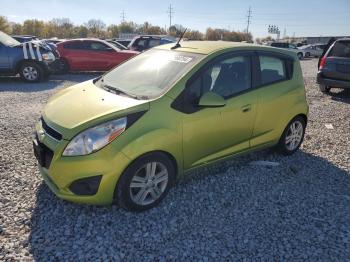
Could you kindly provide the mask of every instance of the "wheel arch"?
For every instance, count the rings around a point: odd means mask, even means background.
[[[16,63],[15,70],[16,73],[19,73],[20,68],[23,64],[27,62],[34,63],[41,67],[44,71],[46,71],[44,65],[43,67],[42,63],[36,60],[32,59],[22,59],[20,60]]]

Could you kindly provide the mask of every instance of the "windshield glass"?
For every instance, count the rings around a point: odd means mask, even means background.
[[[21,43],[19,42],[10,36],[0,31],[0,42],[5,45],[8,46],[13,46],[18,45]]]
[[[113,70],[104,75],[96,84],[102,87],[114,88],[129,95],[146,97],[149,98],[154,98],[162,94],[169,88],[196,63],[203,57],[203,55],[191,53],[154,49],[143,53],[122,64]]]

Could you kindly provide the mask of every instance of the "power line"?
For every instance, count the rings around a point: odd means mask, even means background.
[[[249,7],[247,18],[247,26],[246,31],[247,35],[249,32],[249,28],[251,21],[252,16],[251,13],[252,15],[251,7]]]
[[[169,29],[172,25],[172,20],[174,12],[173,9],[172,5],[170,4],[168,8],[168,11],[167,11],[169,18]]]
[[[121,12],[121,22],[123,23],[127,20],[124,18],[126,18],[124,10]]]

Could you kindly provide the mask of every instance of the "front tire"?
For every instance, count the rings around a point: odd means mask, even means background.
[[[330,91],[331,87],[330,87],[326,85],[320,84],[319,86],[319,90],[323,93],[328,94]]]
[[[20,67],[19,72],[20,76],[23,81],[30,82],[32,83],[42,81],[45,77],[45,72],[43,68],[39,64],[32,62],[24,62]]]
[[[304,137],[306,124],[304,118],[300,116],[297,116],[290,121],[284,131],[281,137],[277,146],[277,151],[282,154],[285,155],[290,155],[297,151],[302,143]]]
[[[166,195],[169,189],[173,184],[175,180],[175,168],[172,162],[165,154],[156,152],[142,156],[137,159],[124,171],[117,184],[115,192],[115,197],[119,205],[125,209],[131,211],[143,211],[154,207],[160,203]]]
[[[298,54],[297,52],[297,55],[300,61],[303,57],[303,54],[299,52]]]

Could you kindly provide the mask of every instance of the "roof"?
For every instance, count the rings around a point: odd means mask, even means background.
[[[265,50],[271,50],[271,48],[269,47],[253,44],[244,43],[240,42],[215,41],[214,41],[184,41],[180,42],[181,47],[175,49],[178,51],[204,54],[208,54],[224,49],[243,47],[247,49],[251,48]],[[155,47],[158,49],[172,50],[171,49],[174,45],[174,43],[170,44],[168,44]],[[273,50],[277,50],[274,47]]]

